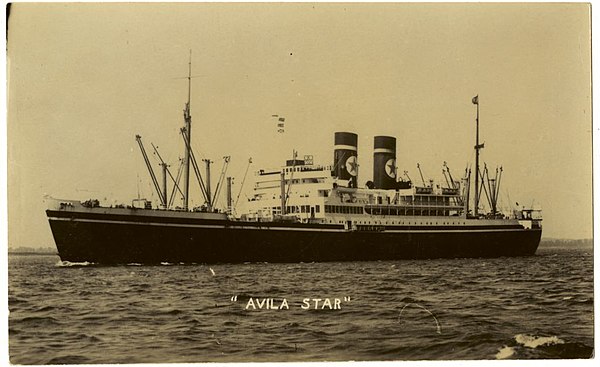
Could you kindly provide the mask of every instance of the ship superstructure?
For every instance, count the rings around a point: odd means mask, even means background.
[[[261,222],[286,221],[305,223],[340,224],[351,230],[374,228],[385,230],[383,226],[406,225],[422,225],[453,226],[459,225],[516,223],[531,219],[530,227],[541,228],[541,218],[539,211],[531,209],[515,210],[511,213],[499,213],[495,207],[490,213],[473,215],[469,209],[468,192],[468,178],[463,178],[459,181],[447,180],[448,187],[434,185],[432,180],[429,185],[417,186],[410,181],[396,181],[395,137],[377,136],[374,142],[374,166],[373,181],[369,181],[365,187],[356,187],[357,168],[347,162],[357,162],[357,134],[345,132],[336,132],[335,137],[334,165],[313,165],[312,156],[307,155],[302,159],[289,159],[281,169],[257,170],[253,196],[249,200],[246,212],[236,219]],[[354,141],[353,145],[342,146],[336,142],[346,139]],[[386,156],[382,157],[381,141],[387,141]]]

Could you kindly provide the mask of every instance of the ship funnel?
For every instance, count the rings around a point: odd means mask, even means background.
[[[396,138],[388,136],[374,136],[374,149],[373,174],[374,188],[379,189],[395,189],[397,185],[396,182]]]
[[[347,132],[335,132],[334,143],[334,161],[333,176],[343,180],[349,180],[349,187],[357,187],[358,164],[357,159],[357,152],[358,134]]]

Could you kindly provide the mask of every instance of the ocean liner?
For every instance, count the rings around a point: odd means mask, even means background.
[[[475,96],[471,102],[477,106],[474,183],[469,169],[456,181],[445,162],[444,167],[445,186],[421,179],[421,185],[412,182],[405,171],[406,180],[399,178],[396,165],[396,138],[388,136],[375,136],[373,148],[373,178],[362,187],[358,186],[358,135],[351,132],[334,132],[333,163],[329,165],[316,165],[311,156],[298,157],[297,152],[278,169],[256,171],[253,193],[241,212],[234,203],[230,176],[224,181],[229,156],[224,158],[224,165],[215,192],[211,190],[210,161],[206,161],[206,174],[202,175],[191,146],[191,62],[187,98],[184,111],[184,126],[181,130],[184,146],[184,157],[177,175],[173,176],[154,147],[162,169],[162,183],[156,177],[140,136],[136,138],[160,201],[156,205],[145,199],[132,200],[131,205],[102,206],[98,200],[63,200],[46,197],[48,219],[61,261],[103,264],[290,262],[358,261],[413,259],[519,256],[534,255],[541,239],[541,211],[531,208],[517,208],[506,214],[497,209],[502,169],[492,178],[487,168],[480,169],[479,152],[483,147],[479,142],[479,99]],[[188,208],[190,192],[190,168],[195,176],[205,203],[199,208]],[[217,209],[216,203],[223,184],[226,186],[226,207]],[[481,211],[483,198],[487,199],[487,212]],[[181,205],[174,205],[175,198],[181,198]],[[172,186],[169,195],[167,182],[169,177]]]

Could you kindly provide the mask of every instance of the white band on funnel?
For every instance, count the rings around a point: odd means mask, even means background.
[[[357,147],[349,145],[335,145],[334,148],[336,150],[348,150],[357,151]]]

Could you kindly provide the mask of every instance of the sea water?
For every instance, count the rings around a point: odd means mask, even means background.
[[[540,248],[536,256],[516,258],[280,264],[259,263],[210,265],[200,264],[180,264],[104,266],[61,262],[58,256],[9,255],[9,340],[10,362],[18,364],[136,363],[167,362],[407,360],[571,358],[589,358],[593,352],[593,254],[591,248]]]

